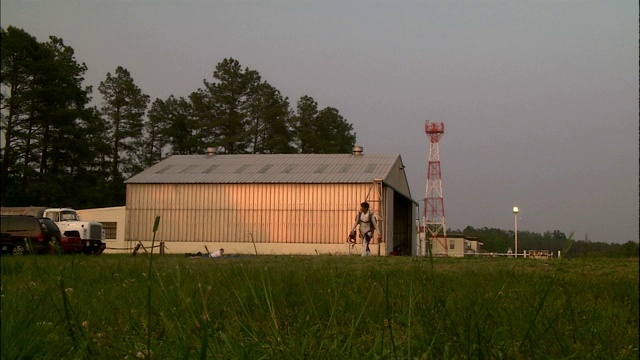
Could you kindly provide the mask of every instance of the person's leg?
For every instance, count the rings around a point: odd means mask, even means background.
[[[366,255],[364,256],[368,256],[370,255],[370,251],[369,244],[371,239],[368,233],[366,234],[365,235],[365,240],[366,244],[365,249]]]

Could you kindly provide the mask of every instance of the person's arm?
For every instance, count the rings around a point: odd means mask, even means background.
[[[371,216],[371,226],[372,224],[371,231],[371,236],[373,239],[373,235],[376,230],[377,232],[377,220],[375,215],[372,211]]]
[[[352,227],[351,232],[355,231],[357,226],[359,222],[360,213],[359,212],[356,216],[355,221]]]

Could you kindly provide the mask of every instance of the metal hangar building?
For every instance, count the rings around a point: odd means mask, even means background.
[[[211,148],[204,155],[173,155],[138,174],[126,180],[126,220],[125,243],[132,247],[140,241],[146,246],[151,245],[155,218],[160,215],[160,223],[156,233],[155,243],[163,242],[167,253],[193,252],[225,248],[226,253],[255,254],[360,254],[362,241],[352,246],[346,241],[362,201],[368,201],[378,220],[378,231],[370,248],[373,255],[416,255],[418,204],[412,199],[400,154],[384,155],[364,154],[361,147],[354,147],[353,154],[255,154],[217,155]]]

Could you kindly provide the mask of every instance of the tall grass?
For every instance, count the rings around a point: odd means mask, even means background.
[[[232,258],[194,259],[174,255],[154,256],[152,267],[148,258],[122,255],[72,256],[47,256],[1,257],[1,353],[3,359],[34,358],[42,359],[79,358],[131,359],[135,358],[236,359],[281,359],[340,358],[344,359],[547,358],[638,358],[638,260],[579,259],[542,261],[498,258],[472,259],[338,256],[248,256]],[[153,296],[149,298],[149,280],[153,285]]]

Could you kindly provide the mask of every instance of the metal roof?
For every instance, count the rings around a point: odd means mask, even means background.
[[[218,183],[366,183],[378,179],[386,180],[394,166],[399,166],[400,172],[404,168],[399,154],[385,155],[363,154],[235,154],[233,155],[173,155],[125,181],[128,184],[161,183],[205,184]]]

